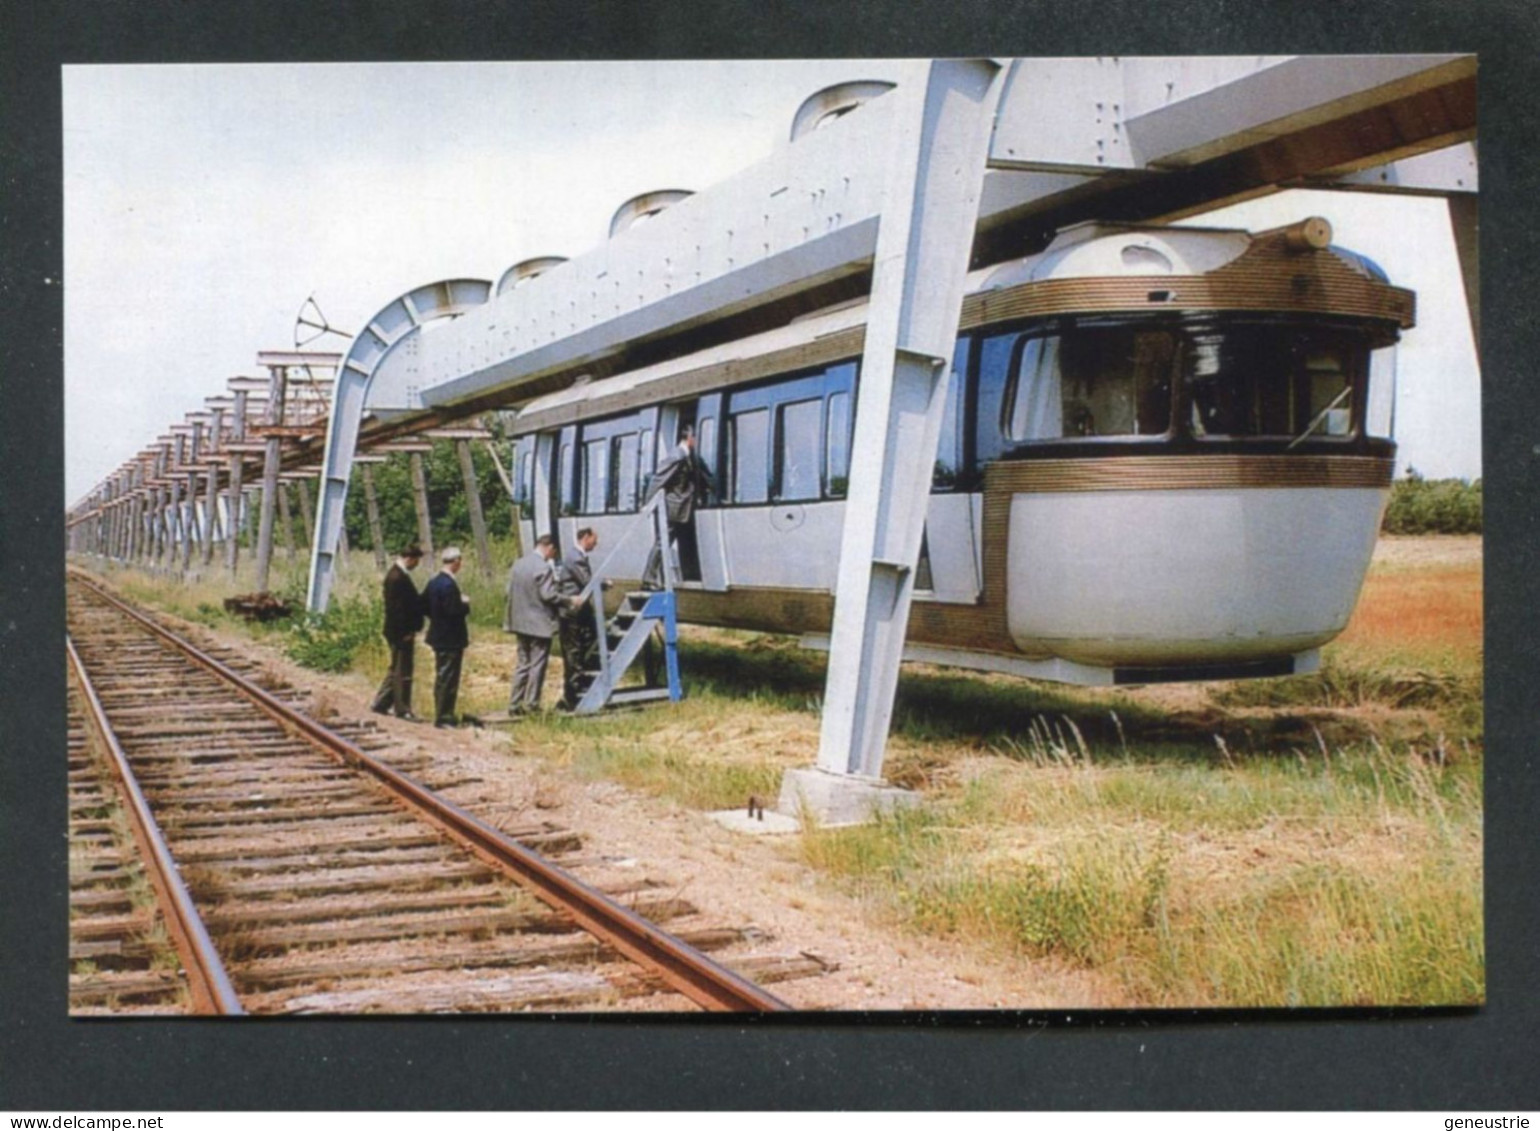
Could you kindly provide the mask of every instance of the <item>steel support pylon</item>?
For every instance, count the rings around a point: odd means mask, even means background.
[[[492,285],[486,280],[456,279],[423,286],[393,301],[380,311],[354,339],[336,371],[316,513],[306,604],[311,611],[324,612],[329,602],[352,465],[357,446],[359,430],[375,377],[395,349],[414,337],[428,321],[456,316],[488,300]]]
[[[897,99],[886,197],[881,216],[857,403],[851,478],[842,538],[818,764],[824,773],[880,779],[945,400],[945,373],[953,352],[993,123],[1004,71],[992,60],[934,61],[887,97]]]

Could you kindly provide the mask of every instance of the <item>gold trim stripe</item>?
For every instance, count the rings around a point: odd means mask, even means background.
[[[1102,491],[1255,488],[1388,488],[1392,482],[1394,459],[1381,457],[1321,455],[1183,455],[1163,456],[1117,456],[1070,459],[1041,459],[998,462],[988,467],[986,493],[1045,493]]]
[[[964,330],[995,322],[1086,312],[1133,312],[1214,310],[1325,314],[1393,321],[1405,330],[1415,324],[1415,293],[1364,277],[1329,250],[1290,252],[1282,234],[1269,234],[1255,238],[1250,248],[1233,262],[1200,276],[1080,277],[1029,282],[994,291],[981,292],[965,297],[960,324]]]

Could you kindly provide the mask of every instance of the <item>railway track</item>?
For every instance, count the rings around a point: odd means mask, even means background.
[[[192,998],[179,956],[157,914],[157,896],[143,865],[120,793],[101,743],[92,735],[80,689],[73,682],[68,689],[70,945],[70,1009],[73,1014],[118,1013],[173,1014],[189,1011]]]
[[[566,855],[582,868],[581,837],[542,821],[500,831],[443,797],[363,747],[384,742],[367,723],[328,729],[294,708],[295,689],[261,686],[235,670],[239,657],[210,655],[72,571],[69,583],[71,696],[72,871],[81,881],[72,901],[73,1009],[112,1008],[126,1003],[199,1012],[408,1012],[631,1009],[776,1011],[787,1006],[757,983],[820,973],[826,965],[808,954],[747,954],[733,959],[734,971],[702,953],[756,942],[754,930],[710,924],[676,892],[646,879],[585,883],[545,858]],[[114,764],[122,814],[105,786],[90,780],[89,745]],[[132,933],[112,938],[98,920],[108,906],[132,920]],[[135,981],[102,971],[103,962],[137,966]],[[162,931],[149,922],[147,890],[155,894]]]

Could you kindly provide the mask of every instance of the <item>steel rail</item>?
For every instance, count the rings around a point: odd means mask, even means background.
[[[127,803],[133,834],[165,916],[170,936],[185,969],[194,1014],[245,1015],[245,1011],[191,897],[178,872],[168,846],[120,744],[71,637],[66,635],[67,656],[87,705],[90,722],[110,754],[112,766]]]
[[[665,983],[708,1011],[781,1012],[792,1007],[756,984],[712,961],[699,951],[559,869],[541,857],[414,780],[365,753],[362,749],[291,708],[215,659],[110,594],[78,570],[70,570],[88,589],[208,670],[228,681],[278,722],[318,744],[343,762],[376,778],[412,810],[495,867],[509,873],[545,903],[570,916],[582,928],[630,960],[656,972]]]

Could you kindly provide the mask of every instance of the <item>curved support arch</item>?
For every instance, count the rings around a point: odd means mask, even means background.
[[[323,613],[329,601],[352,463],[364,410],[376,402],[371,396],[375,379],[402,344],[416,336],[427,323],[446,318],[454,318],[487,301],[493,292],[490,280],[456,279],[425,285],[402,295],[380,310],[352,342],[337,370],[329,419],[307,592],[307,609]],[[388,407],[405,409],[421,406],[404,403]]]

